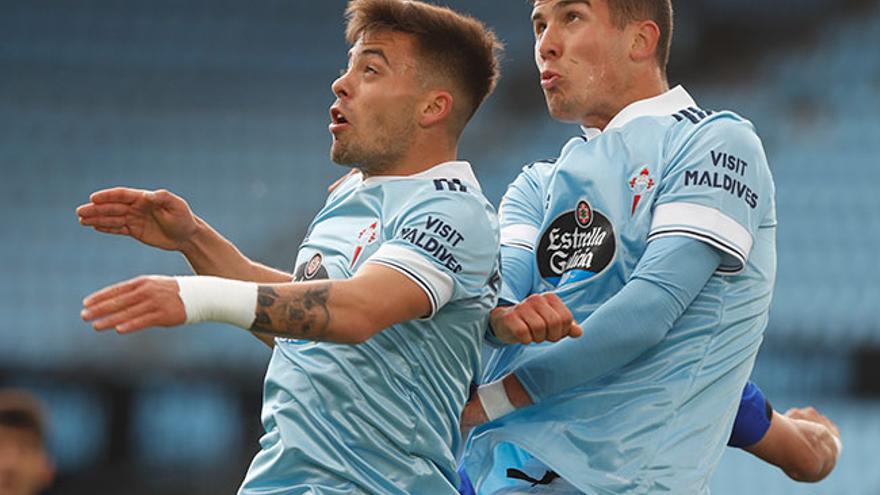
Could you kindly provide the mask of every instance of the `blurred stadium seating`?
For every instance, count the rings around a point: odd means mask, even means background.
[[[283,0],[91,1],[0,0],[0,274],[0,383],[26,386],[40,392],[52,410],[52,446],[63,476],[52,493],[110,493],[131,480],[143,480],[139,493],[228,493],[238,481],[255,446],[260,379],[269,352],[242,331],[215,325],[122,337],[94,334],[78,317],[82,297],[98,287],[142,273],[187,273],[188,267],[179,255],[154,251],[124,239],[99,235],[78,226],[73,211],[96,189],[117,185],[170,189],[187,198],[194,209],[255,259],[289,269],[299,242],[332,181],[344,171],[328,161],[327,108],[333,98],[328,87],[345,61],[341,1]],[[880,494],[880,474],[872,466],[880,439],[880,403],[855,396],[867,382],[880,380],[859,354],[880,349],[877,309],[880,302],[880,271],[873,252],[880,243],[880,196],[875,193],[880,172],[880,10],[875,3],[850,12],[831,0],[748,1],[714,0],[680,6],[677,46],[683,54],[673,68],[705,108],[734,109],[754,122],[765,142],[777,184],[779,272],[771,324],[754,374],[779,409],[811,403],[826,411],[842,428],[846,451],[837,472],[819,486],[798,485],[742,453],[728,452],[713,482],[713,494]],[[470,128],[461,155],[473,161],[491,199],[497,201],[522,164],[554,155],[576,128],[555,123],[546,116],[534,75],[526,7],[498,9],[499,2],[446,1],[491,22],[508,45],[505,77],[499,90]],[[771,33],[781,24],[803,27],[803,39],[777,44],[772,37],[745,62],[729,55],[704,68],[696,52],[715,26],[749,26],[748,36]],[[210,483],[179,483],[179,475],[189,470],[212,474]],[[722,68],[736,66],[736,78]]]

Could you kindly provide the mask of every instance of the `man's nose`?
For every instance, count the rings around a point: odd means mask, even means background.
[[[557,30],[552,24],[546,27],[536,42],[536,51],[541,60],[551,60],[557,58],[561,55],[561,46]]]
[[[348,71],[334,81],[331,86],[331,89],[334,95],[338,98],[346,97],[350,96],[350,90],[348,86],[348,79],[347,81]]]

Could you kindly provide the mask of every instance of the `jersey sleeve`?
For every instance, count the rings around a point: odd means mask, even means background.
[[[510,247],[519,248],[530,252],[534,251],[540,228],[543,222],[544,186],[549,170],[554,165],[550,162],[537,162],[526,166],[515,180],[511,183],[502,199],[499,209],[499,213],[501,229],[501,245]]]
[[[499,297],[499,305],[514,305],[520,303],[532,293],[532,281],[534,269],[534,258],[531,253],[518,248],[507,246],[501,246],[501,276],[502,282]]]
[[[515,304],[522,301],[531,292],[534,253],[543,221],[544,183],[553,165],[548,161],[534,163],[526,166],[515,180],[508,188],[500,204],[499,213],[501,227],[502,285],[499,298],[502,303]]]
[[[696,240],[685,238],[667,238],[650,244],[638,264],[631,278],[623,288],[580,323],[585,330],[584,335],[577,339],[566,339],[552,345],[538,348],[520,361],[514,373],[535,403],[591,381],[611,371],[623,367],[660,342],[690,305],[720,264],[721,255],[711,247]]]
[[[383,265],[399,271],[418,285],[427,295],[431,304],[430,318],[449,302],[479,296],[486,286],[498,285],[497,274],[499,243],[498,227],[495,213],[491,206],[470,193],[432,190],[413,194],[413,199],[387,227],[386,240],[366,262]]]
[[[728,113],[722,113],[703,123],[679,143],[673,145],[674,155],[667,161],[654,207],[653,219],[648,241],[671,236],[683,236],[701,240],[722,252],[723,258],[718,272],[722,274],[735,274],[743,269],[748,260],[757,231],[772,202],[773,184],[763,147],[751,124]]]

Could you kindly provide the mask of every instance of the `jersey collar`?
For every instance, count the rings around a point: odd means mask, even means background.
[[[605,130],[620,128],[638,117],[651,116],[666,116],[688,107],[696,106],[696,102],[683,87],[680,85],[658,96],[633,102],[622,110],[610,121]],[[590,128],[582,127],[585,136],[589,141],[601,135],[603,131],[597,128]]]
[[[458,179],[463,182],[467,183],[478,190],[481,190],[480,184],[475,175],[469,162],[465,161],[450,161],[439,164],[419,173],[407,176],[373,176],[361,181],[363,186],[398,180],[409,179]]]

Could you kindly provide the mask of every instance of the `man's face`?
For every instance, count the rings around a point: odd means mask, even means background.
[[[28,429],[0,426],[0,495],[34,495],[45,489],[51,481],[52,475],[52,469],[43,447],[40,439],[36,433]]]
[[[418,78],[415,40],[410,35],[389,31],[366,33],[351,49],[348,69],[331,87],[337,99],[331,108],[331,123],[329,129],[333,136],[331,156],[336,163],[357,166],[367,173],[380,173],[402,158],[412,145],[418,125],[417,104],[424,92]]]
[[[550,113],[557,120],[592,126],[596,118],[613,116],[619,109],[615,105],[616,97],[626,84],[625,72],[629,54],[624,32],[613,25],[606,0],[538,0],[535,4],[532,15],[535,38],[535,57],[537,66],[541,74],[541,83]]]

